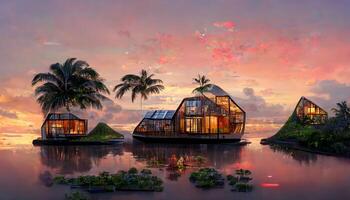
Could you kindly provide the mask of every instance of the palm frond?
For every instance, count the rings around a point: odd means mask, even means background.
[[[45,113],[57,110],[64,107],[69,111],[70,107],[79,106],[83,109],[87,107],[92,107],[100,109],[102,108],[102,101],[109,99],[103,94],[109,94],[109,90],[103,82],[104,81],[94,69],[90,68],[87,62],[79,60],[75,58],[68,58],[63,65],[58,63],[50,65],[50,70],[53,73],[40,73],[34,76],[32,83],[33,86],[40,82],[44,83],[35,89],[35,93],[38,102],[41,106],[43,112]]]

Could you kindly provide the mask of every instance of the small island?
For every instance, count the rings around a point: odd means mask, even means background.
[[[278,145],[278,146],[291,148],[310,152],[328,155],[341,156],[350,157],[350,109],[345,101],[337,103],[337,107],[332,109],[335,115],[336,116],[328,118],[327,112],[317,105],[305,97],[302,97],[296,107],[294,111],[282,128],[273,136],[269,138],[262,139],[261,144]]]
[[[48,138],[47,132],[42,132],[42,137],[32,141],[34,145],[106,145],[111,144],[122,143],[124,139],[124,136],[114,130],[105,123],[100,123],[87,134],[81,134],[73,135],[75,134],[61,132],[61,134],[50,135]],[[61,123],[66,124],[70,123]]]

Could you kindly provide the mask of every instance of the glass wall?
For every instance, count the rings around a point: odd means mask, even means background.
[[[309,100],[304,97],[302,97],[299,102],[295,109],[296,114],[300,120],[301,120],[310,124],[324,124],[328,117],[327,112]]]
[[[140,134],[201,134],[205,135],[218,134],[242,134],[244,130],[245,114],[232,100],[229,96],[220,96],[210,99],[205,96],[198,96],[196,97],[186,98],[181,104],[175,113],[175,117],[170,120],[156,120],[152,119],[154,114],[149,116],[142,121],[134,131]],[[160,110],[155,112],[161,115]],[[167,129],[166,127],[172,127]]]
[[[142,134],[157,134],[168,135],[173,134],[173,125],[171,120],[159,120],[147,119],[143,119],[143,121],[136,127],[135,131]]]
[[[52,136],[53,137],[61,135],[79,135],[86,134],[86,126],[87,128],[86,121],[84,120],[67,120],[63,119],[65,120],[47,120],[44,125],[44,130],[46,131],[46,135],[50,137]]]
[[[202,115],[201,102],[200,100],[189,100],[185,102],[186,108],[186,115]]]

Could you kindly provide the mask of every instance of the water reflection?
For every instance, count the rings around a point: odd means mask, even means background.
[[[318,155],[282,148],[271,148],[267,146],[247,145],[248,146],[216,145],[146,144],[135,141],[116,146],[59,146],[33,147],[29,149],[0,149],[0,199],[45,199],[58,200],[64,198],[64,193],[71,192],[69,187],[52,184],[52,177],[61,174],[69,176],[90,175],[95,175],[102,171],[115,172],[119,170],[126,170],[131,167],[144,168],[148,165],[152,167],[152,172],[163,180],[165,190],[160,193],[137,193],[125,192],[91,195],[92,199],[109,199],[113,200],[142,199],[200,199],[204,200],[217,199],[281,199],[282,194],[284,199],[350,199],[350,192],[348,188],[350,184],[349,159]],[[248,194],[232,193],[228,185],[224,189],[203,191],[195,187],[188,179],[192,171],[197,169],[195,161],[198,156],[205,158],[204,166],[211,166],[216,168],[224,174],[231,174],[238,168],[250,169],[253,173],[254,191]],[[279,184],[278,188],[263,187],[272,184]],[[179,168],[182,162],[185,168]]]
[[[273,145],[269,148],[275,152],[281,152],[297,161],[298,161],[299,164],[312,165],[310,164],[316,163],[317,159],[317,154],[296,150],[290,148]]]
[[[124,144],[124,150],[127,152],[132,152],[134,156],[137,161],[144,161],[154,165],[153,167],[163,166],[169,164],[169,162],[174,155],[177,158],[184,157],[182,158],[188,159],[199,156],[205,157],[207,160],[207,165],[215,167],[220,168],[229,163],[233,163],[239,161],[240,159],[241,152],[244,147],[240,146],[231,145],[203,144],[163,144],[157,143],[153,144],[134,141],[135,142]]]
[[[40,157],[42,164],[52,169],[56,169],[58,174],[72,174],[76,172],[88,172],[94,165],[98,165],[101,159],[110,153],[114,156],[123,154],[122,146],[41,146],[40,149]]]
[[[53,177],[51,173],[52,172],[50,172],[46,170],[46,171],[43,172],[39,174],[39,178],[40,184],[41,182],[44,186],[48,187],[51,187],[53,184]]]
[[[124,144],[124,151],[132,153],[136,161],[145,163],[146,166],[150,168],[158,168],[162,171],[165,171],[166,177],[169,181],[177,181],[179,177],[186,173],[186,170],[201,167],[208,167],[206,166],[220,168],[231,163],[239,162],[241,153],[243,147],[231,145],[199,144],[164,144],[156,143],[152,144],[148,143],[142,143],[134,140],[133,142]]]

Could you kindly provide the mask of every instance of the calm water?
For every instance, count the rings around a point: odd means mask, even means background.
[[[96,194],[90,195],[91,199],[213,199],[350,199],[350,159],[345,159],[318,155],[297,151],[273,149],[268,146],[261,146],[259,142],[260,138],[249,138],[253,143],[247,146],[241,147],[229,145],[202,145],[146,144],[134,142],[129,142],[122,145],[110,147],[106,146],[94,146],[88,147],[78,146],[60,147],[50,146],[44,147],[22,146],[0,149],[0,199],[64,199],[64,194],[71,191],[68,186],[56,185],[51,185],[48,177],[60,174],[72,176],[91,174],[97,174],[102,171],[116,172],[121,169],[125,170],[131,167],[143,168],[147,166],[152,168],[153,172],[164,180],[164,191],[159,193],[135,192],[120,192],[104,194]],[[254,190],[250,193],[239,193],[231,192],[229,185],[222,189],[204,190],[196,188],[189,182],[188,178],[193,169],[183,170],[177,179],[171,174],[175,173],[166,169],[161,164],[168,163],[170,157],[174,155],[178,157],[204,156],[207,160],[206,166],[214,167],[224,174],[228,174],[239,168],[246,168],[252,171]],[[265,187],[266,183],[278,184],[278,187]]]

